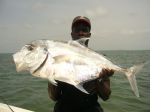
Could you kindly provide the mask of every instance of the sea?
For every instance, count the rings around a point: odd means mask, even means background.
[[[111,80],[111,88],[112,92],[110,97],[108,101],[103,101],[99,98],[99,102],[103,108],[105,112],[150,112],[150,54],[150,50],[144,50],[138,51],[99,51],[99,53],[103,54],[114,63],[122,67],[127,68],[136,64],[142,63],[145,62],[149,62],[149,63],[144,66],[144,67],[136,76],[140,96],[138,99],[132,92],[128,81],[124,74],[114,73],[114,75],[110,78]],[[35,77],[26,72],[21,73],[17,73],[16,70],[15,65],[12,58],[12,53],[1,53],[0,56],[0,103],[4,103],[15,106],[31,110],[37,112],[52,112],[55,102],[53,101],[49,98],[47,88],[48,82],[47,80]]]

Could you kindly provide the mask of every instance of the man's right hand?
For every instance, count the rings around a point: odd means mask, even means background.
[[[114,70],[104,69],[102,69],[101,74],[100,72],[99,77],[104,79],[109,77],[113,75],[114,74]]]
[[[105,101],[105,100],[109,99],[110,93],[111,95],[110,81],[109,77],[113,75],[114,73],[114,71],[113,70],[103,69],[101,73],[99,74],[99,78],[102,79],[101,81],[97,80],[97,84],[96,85],[97,89],[96,89],[99,96],[100,97]]]

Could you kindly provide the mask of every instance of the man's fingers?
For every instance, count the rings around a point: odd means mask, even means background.
[[[111,76],[114,74],[114,70],[109,70],[108,73],[109,71],[108,75]]]
[[[100,77],[104,77],[108,76],[108,77],[113,75],[114,74],[114,70],[104,69],[102,69],[101,73],[99,75]]]

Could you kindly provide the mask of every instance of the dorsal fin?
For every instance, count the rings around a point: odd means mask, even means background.
[[[76,46],[82,48],[86,48],[86,42],[89,41],[89,38],[83,38],[76,40],[72,40],[68,41],[68,44]]]
[[[69,43],[67,44],[72,45],[76,47],[83,48],[85,47],[76,41],[72,40],[71,40],[67,42]]]
[[[87,42],[88,42],[90,38],[81,38],[77,40],[74,41],[76,41],[82,45],[85,46],[87,46]]]

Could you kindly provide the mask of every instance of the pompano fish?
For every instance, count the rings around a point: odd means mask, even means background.
[[[135,65],[129,68],[121,68],[121,67],[114,64],[112,62],[102,55],[80,44],[76,41],[71,41],[65,42],[50,40],[37,40],[30,43],[31,44],[26,44],[21,50],[13,55],[14,61],[15,62],[17,71],[28,71],[34,76],[40,77],[43,78],[48,79],[52,84],[57,85],[57,81],[56,80],[64,82],[73,85],[77,88],[83,92],[88,94],[88,93],[83,87],[83,83],[92,80],[100,78],[99,74],[101,74],[102,70],[105,69],[112,70],[116,72],[120,72],[126,75],[127,79],[128,79],[131,86],[131,88],[137,97],[139,97],[139,94],[136,81],[135,74],[136,74],[141,70],[144,65],[143,63],[138,65]]]

